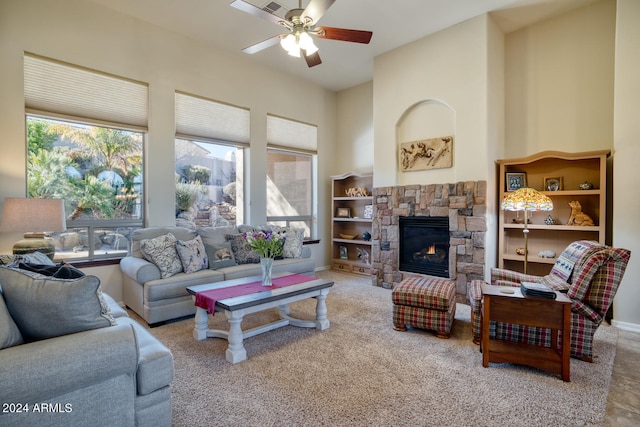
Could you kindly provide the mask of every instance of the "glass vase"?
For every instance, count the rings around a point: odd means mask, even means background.
[[[262,286],[272,286],[272,270],[274,258],[261,258],[260,261],[261,265],[262,279]]]

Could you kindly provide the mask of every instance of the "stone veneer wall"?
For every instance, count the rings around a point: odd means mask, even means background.
[[[482,181],[447,184],[416,185],[373,188],[374,213],[372,225],[372,284],[391,289],[405,278],[422,274],[398,271],[399,255],[399,216],[449,216],[450,237],[449,268],[451,279],[456,281],[457,302],[466,302],[468,285],[471,280],[484,278],[486,218],[486,182]],[[382,242],[388,243],[389,250],[381,250]]]

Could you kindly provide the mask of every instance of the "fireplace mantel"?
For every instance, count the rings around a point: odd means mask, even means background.
[[[399,271],[399,217],[404,216],[447,216],[449,220],[450,243],[449,256],[450,278],[456,281],[456,290],[458,302],[466,302],[468,284],[471,280],[484,278],[486,219],[486,181],[468,181],[451,184],[440,184],[381,187],[373,189],[374,215],[372,226],[372,284],[391,289],[405,278],[421,274]]]

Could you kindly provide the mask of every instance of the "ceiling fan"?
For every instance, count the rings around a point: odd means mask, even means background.
[[[316,47],[311,36],[327,39],[369,44],[373,33],[368,31],[316,26],[319,20],[336,0],[311,0],[305,9],[302,8],[302,0],[299,0],[298,8],[288,11],[283,19],[273,13],[282,7],[273,1],[263,9],[253,5],[243,0],[235,0],[231,3],[232,7],[287,28],[288,32],[270,38],[243,49],[244,53],[253,54],[279,43],[291,56],[304,57],[308,66],[312,67],[322,63]]]

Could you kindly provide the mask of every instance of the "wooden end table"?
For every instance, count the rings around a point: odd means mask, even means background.
[[[488,367],[489,363],[511,363],[532,366],[554,374],[559,374],[563,381],[570,382],[570,344],[571,300],[564,294],[558,292],[555,300],[522,295],[520,288],[482,284],[482,291],[483,297],[481,323],[481,346],[483,367]],[[551,348],[490,338],[490,321],[509,323],[551,329]],[[558,332],[562,332],[562,340],[558,349]],[[512,294],[502,293],[506,289],[513,290]]]

